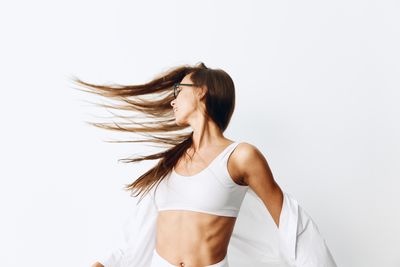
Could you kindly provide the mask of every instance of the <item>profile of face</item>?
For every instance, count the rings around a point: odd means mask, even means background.
[[[171,105],[174,111],[176,124],[180,126],[187,126],[192,125],[192,122],[196,120],[199,116],[205,116],[205,100],[206,88],[202,87],[183,85],[179,85],[177,92],[178,93],[175,99],[171,101]],[[180,84],[194,84],[190,78],[190,73],[181,80]]]

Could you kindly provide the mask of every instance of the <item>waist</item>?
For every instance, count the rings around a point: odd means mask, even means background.
[[[223,259],[226,255],[229,242],[234,226],[236,219],[235,217],[226,217],[200,213],[191,211],[170,210],[168,211],[160,211],[157,220],[157,235],[156,248],[160,255],[172,262],[178,263],[181,262],[192,262],[196,265],[205,266]]]

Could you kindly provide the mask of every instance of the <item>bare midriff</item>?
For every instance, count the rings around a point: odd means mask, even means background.
[[[229,242],[235,223],[236,217],[221,216],[200,212],[181,210],[165,210],[159,212],[157,220],[157,227],[156,250],[159,255],[171,264],[184,267],[202,267],[220,262],[226,255]]]

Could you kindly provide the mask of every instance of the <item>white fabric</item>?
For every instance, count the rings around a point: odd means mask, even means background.
[[[230,267],[336,267],[334,260],[317,226],[312,219],[297,202],[293,197],[284,191],[284,199],[278,229],[272,218],[262,201],[251,188],[249,188],[242,203],[228,248],[228,261]],[[156,243],[156,223],[158,212],[154,200],[154,186],[152,191],[143,198],[136,208],[130,219],[130,223],[125,230],[125,237],[124,244],[97,260],[106,267],[150,267],[151,261]]]
[[[249,187],[244,185],[239,185],[234,182],[227,169],[227,161],[232,152],[239,144],[239,142],[234,142],[229,145],[205,168],[197,174],[189,176],[184,176],[177,173],[174,169],[159,183],[155,197],[155,202],[159,211],[164,210],[186,210],[195,211],[212,214],[220,216],[224,216],[237,217],[242,202]]]
[[[176,267],[176,266],[172,264],[165,259],[160,255],[158,254],[157,250],[153,250],[153,255],[150,267]],[[228,259],[226,255],[223,259],[216,263],[209,265],[203,267],[230,267],[228,263]]]

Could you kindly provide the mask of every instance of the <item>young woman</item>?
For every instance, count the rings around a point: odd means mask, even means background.
[[[92,266],[121,267],[163,267],[174,266],[197,267],[211,266],[215,267],[242,266],[336,266],[328,249],[315,224],[291,196],[283,192],[275,180],[264,156],[255,146],[246,142],[238,142],[225,137],[223,133],[228,126],[235,107],[235,88],[231,77],[222,69],[211,69],[201,63],[194,66],[181,66],[171,69],[145,84],[126,86],[103,86],[91,84],[75,79],[77,83],[93,90],[87,91],[124,102],[123,106],[103,106],[147,114],[147,122],[139,122],[138,118],[128,121],[132,126],[128,127],[117,123],[110,125],[96,123],[92,124],[105,129],[142,133],[160,133],[164,136],[154,136],[146,141],[169,145],[165,151],[152,155],[131,159],[126,162],[137,162],[142,160],[159,159],[157,165],[125,187],[137,195],[143,195],[133,218],[133,223],[123,248],[119,248]],[[166,134],[189,128],[191,132],[185,133]],[[264,241],[274,236],[278,237],[278,243]],[[273,226],[265,224],[270,218],[273,222]],[[237,225],[237,218],[242,218],[242,224]],[[151,96],[146,100],[140,96]],[[267,235],[263,229],[269,229]],[[125,119],[129,117],[117,116]]]

